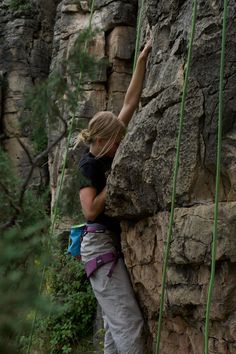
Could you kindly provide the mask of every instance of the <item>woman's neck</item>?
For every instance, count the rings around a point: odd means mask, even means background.
[[[96,144],[91,144],[90,147],[89,151],[92,155],[97,156],[98,156],[101,150],[100,146],[99,146]]]

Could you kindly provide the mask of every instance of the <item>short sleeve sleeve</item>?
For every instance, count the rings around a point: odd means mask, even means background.
[[[95,160],[89,160],[80,166],[79,171],[80,169],[80,189],[84,188],[85,187],[92,187],[96,188],[98,194],[99,193],[100,193],[103,188],[105,187],[106,181],[104,175],[101,170],[99,163]]]

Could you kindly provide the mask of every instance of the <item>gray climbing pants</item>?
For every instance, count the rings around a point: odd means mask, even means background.
[[[101,307],[103,315],[105,332],[104,347],[104,354],[143,354],[143,340],[142,336],[143,326],[143,319],[139,308],[135,298],[133,290],[126,267],[123,260],[119,258],[113,272],[112,277],[109,278],[107,275],[111,267],[111,263],[107,263],[98,269],[91,275],[90,280],[94,293],[98,302]],[[81,247],[81,252],[83,263],[101,254],[115,250],[111,234],[107,231],[103,233],[89,233],[84,236]]]

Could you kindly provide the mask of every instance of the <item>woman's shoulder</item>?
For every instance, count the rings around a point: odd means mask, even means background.
[[[79,171],[85,176],[91,178],[100,178],[101,174],[102,174],[102,170],[99,162],[98,159],[97,160],[95,156],[93,156],[89,151],[83,155],[79,163]]]
[[[96,166],[97,162],[95,157],[89,152],[89,150],[88,150],[86,151],[85,151],[81,158],[79,162],[79,168],[81,168],[86,165],[95,166]]]

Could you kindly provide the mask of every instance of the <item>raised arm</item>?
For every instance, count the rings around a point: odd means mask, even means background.
[[[127,126],[132,116],[138,105],[142,91],[144,78],[146,69],[146,65],[147,59],[151,49],[151,39],[146,44],[144,48],[138,57],[136,67],[132,76],[132,78],[125,96],[124,103],[120,113],[119,112],[118,118]]]

